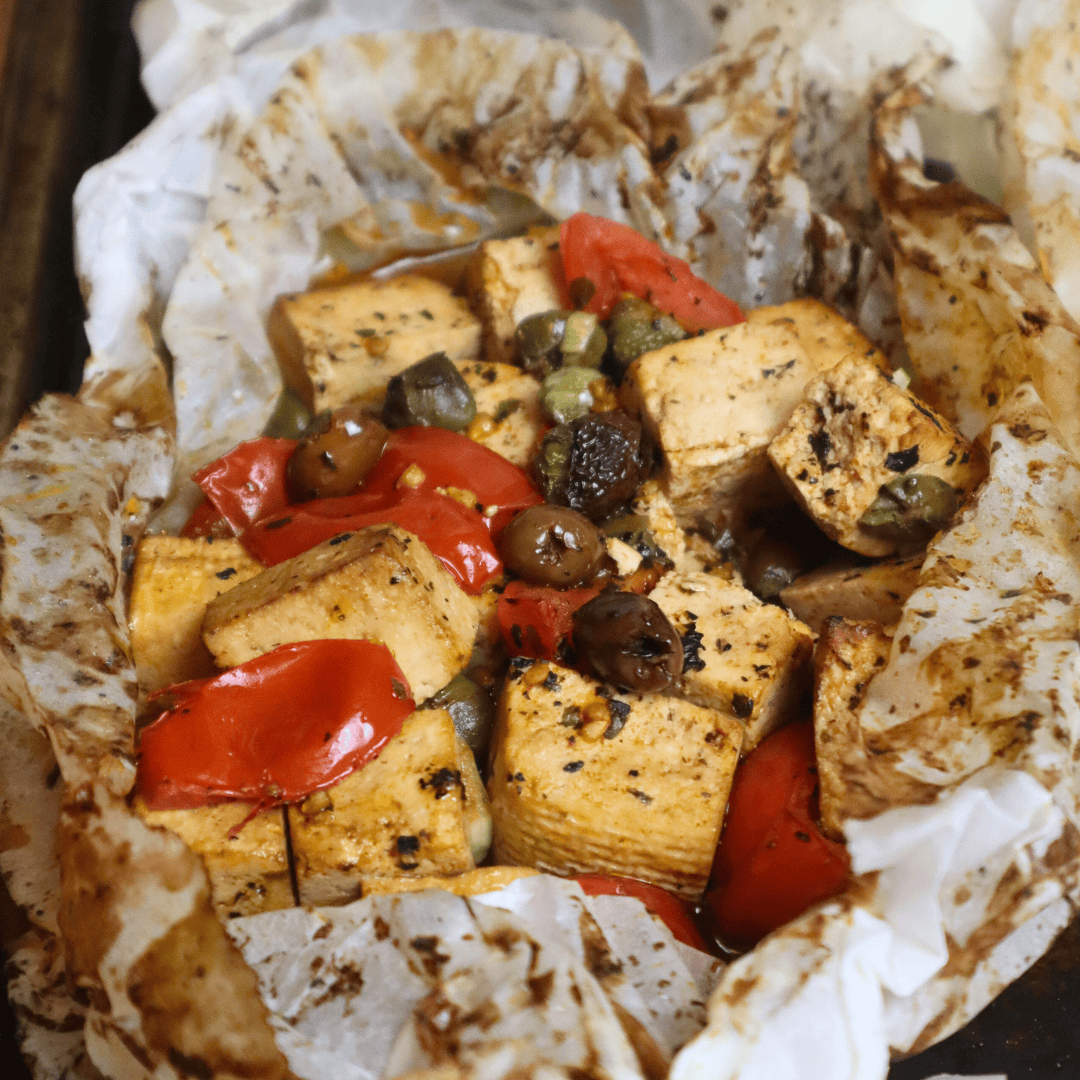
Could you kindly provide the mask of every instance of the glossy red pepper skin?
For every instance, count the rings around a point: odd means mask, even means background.
[[[549,660],[557,660],[559,646],[572,630],[574,612],[600,593],[598,588],[590,587],[562,590],[528,584],[523,581],[511,581],[498,598],[497,617],[506,649],[511,656],[523,656]]]
[[[695,275],[686,262],[671,255],[631,227],[579,211],[560,225],[560,250],[564,275],[567,283],[584,277],[593,283],[596,291],[584,309],[606,319],[625,291],[648,301],[664,312],[672,314],[688,332],[729,326],[745,320],[737,304]]]
[[[386,646],[368,641],[326,640],[287,644],[211,679],[195,680],[162,690],[155,697],[169,696],[175,704],[141,732],[137,790],[151,809],[193,808],[231,799],[249,801],[266,806],[299,801],[312,792],[332,785],[374,758],[415,707],[404,676]]]
[[[296,441],[287,439],[261,438],[241,443],[222,457],[198,470],[191,478],[202,488],[207,500],[227,522],[236,535],[256,521],[277,512],[289,504],[285,484],[285,472],[288,461],[296,447]]]
[[[592,873],[578,875],[575,879],[588,896],[608,895],[632,896],[642,901],[649,912],[662,920],[675,939],[695,949],[707,952],[707,945],[695,923],[688,905],[677,897],[656,885],[636,879]]]
[[[850,862],[846,847],[825,837],[817,826],[817,780],[812,723],[807,721],[790,724],[763,740],[740,765],[735,775],[724,830],[714,862],[707,899],[724,940],[732,945],[750,945],[813,905],[841,892],[847,880]]]

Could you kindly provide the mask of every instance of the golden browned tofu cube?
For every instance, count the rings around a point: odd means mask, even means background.
[[[815,658],[814,722],[817,765],[820,787],[820,811],[823,830],[840,839],[844,819],[869,817],[888,807],[888,803],[864,784],[869,772],[868,749],[856,713],[869,682],[887,663],[892,645],[892,637],[879,623],[830,617],[825,620]]]
[[[442,350],[452,360],[477,358],[480,346],[480,325],[462,298],[455,296],[447,286],[428,277],[404,274],[384,281],[367,280],[278,298],[268,319],[268,333],[286,384],[315,412],[353,401],[377,402],[383,397],[389,379],[428,355]]]
[[[483,323],[483,352],[486,360],[512,364],[514,357],[513,335],[518,324],[528,316],[563,307],[552,266],[557,257],[558,227],[533,230],[523,237],[487,241],[480,245],[467,270],[466,281],[470,302]]]
[[[741,750],[746,753],[790,717],[801,691],[808,685],[806,665],[814,649],[811,630],[777,606],[763,603],[748,590],[720,575],[700,572],[674,572],[663,577],[650,595],[679,632],[689,659],[684,666],[683,692],[688,699],[704,707],[721,710],[738,718],[746,728]],[[686,643],[696,644],[696,648],[686,648]]]
[[[865,555],[884,556],[897,551],[897,540],[862,526],[860,519],[875,501],[882,486],[907,475],[938,477],[959,491],[961,502],[985,475],[985,456],[966,441],[947,421],[890,380],[868,359],[851,355],[807,384],[804,398],[769,448],[769,456],[788,488],[824,532],[845,547]]]
[[[920,554],[908,557],[891,557],[865,566],[828,564],[799,577],[779,592],[781,600],[797,617],[818,634],[827,616],[839,616],[854,620],[872,620],[887,626],[897,622],[908,598],[916,588],[924,556]]]
[[[201,622],[210,601],[260,572],[264,568],[250,557],[236,539],[188,538],[154,535],[144,537],[138,546],[133,572],[129,620],[132,647],[140,690],[146,694],[172,684],[216,674],[213,658],[200,637]]]
[[[382,642],[390,649],[406,677],[417,702],[429,697],[463,668],[471,652],[479,620],[478,607],[419,539],[395,525],[378,525],[328,540],[306,552],[266,570],[210,603],[203,622],[203,639],[220,667],[233,667],[286,643],[333,638],[365,639]]]
[[[467,833],[465,787],[462,780],[460,746],[449,713],[443,710],[419,710],[405,719],[400,733],[388,742],[376,758],[329,789],[312,794],[300,806],[288,807],[291,842],[300,901],[309,904],[340,904],[362,896],[367,879],[458,875],[474,866]]]
[[[258,814],[247,821],[254,809],[253,803],[229,802],[202,808],[151,811],[136,797],[132,807],[147,824],[164,828],[178,835],[190,849],[202,858],[208,874],[214,907],[221,918],[231,918],[294,906],[294,899],[290,879],[282,810],[278,808]]]
[[[747,321],[762,324],[783,321],[794,331],[816,370],[822,372],[829,369],[849,354],[856,354],[870,359],[874,364],[887,373],[891,370],[887,359],[855,325],[818,299],[806,297],[786,302],[782,304],[754,309],[746,312]]]
[[[532,460],[540,436],[547,426],[541,410],[539,381],[518,367],[510,364],[467,361],[456,365],[473,394],[477,409],[476,417],[468,429],[469,436],[520,467],[527,468]]]
[[[707,882],[742,738],[741,726],[732,716],[668,696],[617,693],[575,672],[539,661],[516,661],[502,693],[494,741],[495,751],[490,782],[496,862],[531,866],[563,876],[592,871],[642,878],[692,899],[700,896]]]
[[[747,323],[712,331],[642,355],[629,368],[620,391],[625,409],[639,418],[663,450],[664,466],[661,481],[681,527],[690,528],[701,518],[715,520],[720,513],[730,521],[741,520],[754,508],[784,498],[767,459],[767,447],[802,398],[804,385],[816,372],[796,334],[781,322],[762,325]]]

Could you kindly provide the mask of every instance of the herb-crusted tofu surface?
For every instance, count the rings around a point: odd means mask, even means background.
[[[547,425],[540,408],[540,382],[516,365],[475,361],[459,361],[456,365],[473,395],[476,405],[476,416],[469,429],[470,437],[522,468],[528,468],[541,434]]]
[[[417,702],[431,695],[463,668],[471,650],[479,621],[479,610],[422,542],[399,527],[385,524],[332,538],[295,557],[270,568],[210,603],[203,622],[203,638],[220,667],[233,667],[285,643],[332,638],[368,639],[384,643],[402,668]]]
[[[467,830],[466,793],[460,766],[460,750],[452,719],[447,711],[428,709],[412,713],[375,759],[329,789],[313,793],[303,802],[287,809],[300,903],[319,904],[343,903],[362,896],[364,878],[427,877],[459,874],[474,867]]]
[[[481,326],[465,302],[442,283],[419,275],[402,275],[383,281],[367,280],[279,298],[271,312],[267,329],[286,383],[314,413],[352,401],[380,401],[390,378],[433,352],[445,352],[452,361],[478,357]]]
[[[787,486],[823,531],[845,547],[865,555],[882,556],[897,551],[897,540],[862,526],[860,519],[877,499],[882,486],[908,475],[940,478],[959,492],[961,502],[985,475],[984,455],[958,433],[945,419],[886,377],[869,359],[851,355],[807,384],[804,397],[768,449],[769,457]]]
[[[692,702],[736,716],[746,728],[741,750],[746,753],[788,718],[804,685],[805,666],[814,648],[811,630],[778,606],[763,603],[750,591],[720,575],[701,572],[676,572],[665,575],[650,596],[677,629],[684,642],[683,694]]]
[[[741,725],[730,715],[667,696],[616,693],[594,680],[552,664],[516,660],[500,699],[490,788],[496,860],[565,875],[591,871],[643,878],[691,899],[699,898],[707,881],[742,737]]]

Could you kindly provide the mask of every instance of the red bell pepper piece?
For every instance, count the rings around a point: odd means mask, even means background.
[[[665,924],[676,940],[701,951],[707,951],[705,940],[694,922],[689,907],[685,902],[658,886],[637,879],[591,873],[578,875],[575,879],[588,896],[607,895],[633,896],[642,901],[649,912],[659,918]]]

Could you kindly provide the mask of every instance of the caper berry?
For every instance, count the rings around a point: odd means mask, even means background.
[[[425,708],[444,709],[449,712],[459,737],[469,745],[478,761],[485,760],[495,720],[495,705],[489,693],[463,674],[458,674],[449,683],[424,703]]]
[[[280,395],[273,413],[265,426],[262,434],[266,437],[299,439],[312,420],[312,413],[292,390],[285,388]]]
[[[532,374],[542,377],[563,366],[599,367],[607,347],[607,338],[595,315],[586,312],[554,309],[525,318],[515,330],[515,342],[517,354],[522,366]]]
[[[286,470],[286,489],[291,502],[302,502],[318,498],[337,497],[350,494],[365,477],[378,460],[384,448],[388,433],[382,423],[356,405],[347,405],[320,414],[311,421],[290,458]]]
[[[472,392],[456,367],[443,352],[437,352],[416,363],[390,379],[382,412],[382,419],[388,428],[396,429],[408,426],[422,426],[439,427],[456,431],[463,431],[476,416],[476,405]]]
[[[619,366],[623,369],[642,354],[682,340],[687,336],[682,327],[674,317],[661,311],[647,301],[631,296],[626,296],[615,305],[608,320],[608,326],[612,353]]]
[[[528,581],[556,588],[567,588],[590,581],[599,569],[607,551],[598,528],[582,515],[566,507],[544,504],[525,509],[515,516],[500,535],[498,543],[500,555],[509,570]]]
[[[921,546],[930,540],[935,533],[947,526],[958,509],[959,499],[957,491],[945,481],[933,475],[910,474],[898,478],[880,487],[878,496],[860,519],[861,526],[902,547]]]
[[[613,591],[603,593],[578,609],[573,618],[573,643],[580,661],[599,679],[625,689],[652,692],[670,689],[677,683],[683,668],[683,647],[678,634],[657,604],[646,597],[631,593]]]
[[[589,390],[590,384],[598,378],[598,373],[592,368],[572,366],[554,371],[544,379],[540,392],[540,403],[544,413],[558,424],[567,424],[588,414],[593,403],[593,397]]]

